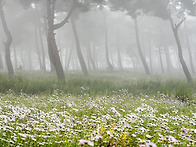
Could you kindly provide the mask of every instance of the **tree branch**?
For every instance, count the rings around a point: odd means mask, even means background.
[[[177,25],[175,23],[175,29],[178,30],[178,29],[181,25],[186,19],[186,17],[182,19]]]
[[[73,3],[71,8],[67,15],[63,21],[57,24],[55,24],[53,28],[54,28],[54,30],[58,29],[67,23],[68,23],[69,18],[71,17],[72,13],[73,12],[75,8],[76,0],[73,0]]]

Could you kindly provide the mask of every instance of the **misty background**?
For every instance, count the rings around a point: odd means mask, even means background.
[[[100,2],[93,1],[57,0],[54,6],[54,25],[62,22],[72,9],[72,3],[76,2],[71,18],[62,26],[54,31],[54,34],[57,47],[57,51],[62,65],[63,71],[82,71],[86,76],[84,63],[87,71],[92,71],[106,70],[112,72],[118,70],[130,70],[145,73],[144,63],[141,59],[138,50],[138,41],[136,36],[135,19],[132,15],[129,15],[129,9],[127,9],[128,4],[134,7],[134,1],[124,0],[125,4],[116,4],[115,0]],[[51,61],[48,53],[49,19],[47,15],[47,8],[46,1],[33,1],[13,0],[2,1],[2,7],[8,28],[12,36],[12,42],[10,46],[10,56],[14,71],[54,71],[58,70]],[[175,74],[183,73],[183,69],[178,56],[178,49],[170,22],[167,19],[155,16],[151,11],[146,13],[140,8],[134,9],[137,19],[137,24],[140,44],[142,53],[149,69],[149,73],[146,70],[146,74]],[[179,36],[184,60],[192,76],[195,74],[196,50],[196,31],[195,26],[196,20],[194,16],[189,15],[185,9],[182,10],[183,3],[173,4],[171,0],[169,5],[175,5],[175,12],[170,13],[175,24],[178,24],[182,19],[183,21],[177,31]],[[3,72],[7,71],[6,59],[5,54],[6,53],[4,44],[7,37],[1,22],[0,25],[0,70]],[[81,50],[84,62],[80,60],[79,49]],[[78,39],[74,35],[74,29],[72,25],[74,23]],[[49,4],[51,9],[53,4]]]

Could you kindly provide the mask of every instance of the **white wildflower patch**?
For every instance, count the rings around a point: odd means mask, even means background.
[[[196,132],[195,126],[196,118],[196,109],[193,104],[188,105],[181,103],[174,99],[169,98],[165,95],[161,94],[158,98],[145,95],[142,95],[136,98],[127,92],[123,95],[111,96],[100,96],[94,97],[86,96],[81,96],[75,97],[71,95],[62,95],[57,92],[48,96],[29,96],[25,94],[17,96],[13,99],[11,95],[1,95],[0,104],[0,142],[5,146],[145,146],[143,147],[150,146],[154,147],[159,146],[196,146],[195,136]]]

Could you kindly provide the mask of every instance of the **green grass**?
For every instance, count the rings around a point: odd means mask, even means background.
[[[10,91],[10,90],[18,94],[22,92],[29,94],[39,94],[43,93],[46,94],[50,94],[57,90],[65,94],[80,95],[85,93],[90,95],[105,94],[109,95],[116,94],[120,94],[124,92],[132,93],[134,95],[138,95],[141,93],[149,95],[153,94],[160,93],[171,95],[175,95],[180,100],[184,101],[188,98],[189,100],[195,92],[196,94],[196,81],[190,84],[188,84],[185,80],[181,79],[165,78],[158,76],[148,76],[140,74],[139,76],[133,75],[133,73],[127,72],[106,73],[100,72],[102,73],[91,73],[91,76],[85,78],[82,74],[74,73],[66,73],[66,84],[58,83],[55,76],[50,73],[40,74],[42,73],[20,73],[13,77],[9,77],[4,74],[0,74],[0,92],[5,93]]]

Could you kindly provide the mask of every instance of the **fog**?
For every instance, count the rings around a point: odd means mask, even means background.
[[[51,147],[92,147],[140,147],[177,146],[196,147],[196,43],[196,0],[0,0],[0,146]]]
[[[103,70],[112,72],[120,70],[130,70],[136,72],[140,72],[148,74],[174,74],[185,73],[187,80],[191,80],[187,76],[194,75],[195,71],[196,53],[196,38],[196,31],[195,26],[196,20],[194,15],[189,15],[188,10],[183,8],[183,2],[180,7],[171,1],[170,5],[175,6],[175,12],[172,8],[170,12],[171,17],[170,21],[160,16],[156,16],[155,9],[153,11],[145,12],[142,7],[138,6],[134,8],[134,3],[124,3],[117,5],[114,0],[103,2],[98,1],[93,3],[89,1],[78,1],[74,6],[75,1],[57,0],[54,6],[50,3],[47,10],[46,1],[34,1],[30,2],[21,0],[12,0],[2,1],[2,6],[1,15],[3,11],[8,30],[9,30],[13,39],[10,45],[10,51],[11,63],[15,72],[19,70],[30,71],[56,71],[58,78],[64,78],[59,76],[58,72],[61,72],[60,63],[64,72],[69,71],[75,71],[82,72],[87,76],[87,72],[94,70],[96,71]],[[6,54],[5,43],[6,45],[7,36],[2,24],[0,22],[0,41],[0,67],[2,72],[9,72],[5,54]],[[51,22],[53,26],[63,21],[70,13],[71,15],[67,21],[60,27],[51,31]],[[180,48],[178,42],[182,50],[183,61],[179,57]],[[128,14],[133,8],[134,12],[134,16]],[[179,38],[179,42],[176,41],[175,30]],[[54,41],[50,35],[54,33]],[[137,33],[136,28],[135,20],[137,20]],[[161,9],[157,11],[162,15]],[[171,20],[173,23],[173,31],[171,25]],[[54,13],[54,20],[51,13]],[[77,34],[73,33],[74,28]],[[53,52],[50,56],[48,52]],[[57,62],[57,58],[61,61]],[[142,49],[139,52],[138,48]],[[50,14],[51,18],[47,15]],[[74,24],[75,28],[71,25]]]

